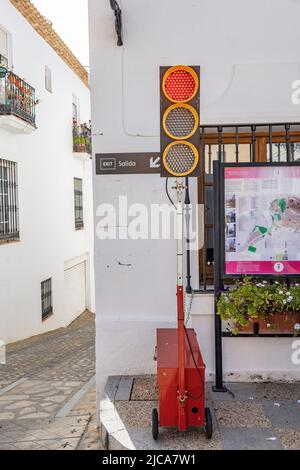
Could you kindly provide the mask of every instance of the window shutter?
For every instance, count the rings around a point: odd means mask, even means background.
[[[51,69],[47,66],[45,66],[45,86],[46,90],[52,93],[52,74]]]
[[[8,35],[5,31],[0,28],[0,55],[2,55],[6,58],[8,59]]]

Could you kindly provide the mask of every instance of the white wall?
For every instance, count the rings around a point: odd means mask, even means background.
[[[0,0],[0,26],[4,26],[12,35],[14,72],[36,89],[36,97],[40,102],[36,109],[36,118],[37,129],[29,135],[16,135],[0,128],[0,158],[18,162],[20,233],[20,242],[0,246],[0,338],[8,342],[14,341],[67,325],[71,320],[64,315],[64,263],[69,260],[86,254],[90,259],[88,275],[93,287],[93,266],[91,253],[93,244],[92,195],[92,160],[76,157],[72,154],[72,94],[79,98],[82,123],[90,119],[90,91],[73,72],[38,34],[8,0]],[[83,178],[85,230],[76,232],[74,228],[74,196],[73,177]],[[45,322],[41,322],[41,281],[53,277],[53,293],[54,315]],[[44,79],[45,64],[52,69],[53,89],[52,94],[45,90]],[[87,306],[94,310],[94,290],[92,287]]]
[[[201,66],[201,124],[299,121],[299,108],[291,103],[291,83],[300,77],[298,44],[300,39],[298,23],[300,12],[300,0],[266,0],[262,1],[216,0],[120,0],[124,26],[124,47],[117,48],[113,14],[108,1],[89,0],[91,64],[92,114],[94,133],[94,152],[142,152],[159,151],[159,65],[188,64]],[[155,365],[151,359],[155,345],[154,329],[167,322],[171,326],[176,319],[175,300],[176,269],[175,246],[172,242],[153,241],[127,242],[101,242],[95,241],[98,381],[102,383],[110,373],[146,373],[155,371]],[[235,372],[234,378],[250,378],[264,367],[269,375],[293,376],[300,373],[291,363],[290,340],[249,340],[227,339],[225,343],[225,373]],[[164,182],[157,176],[94,176],[94,209],[102,202],[114,202],[119,194],[128,195],[130,201],[146,203],[166,201]],[[214,359],[213,306],[204,317],[200,313],[206,301],[197,297],[193,323],[198,332],[209,374],[214,373]],[[192,258],[193,286],[198,287],[197,252]],[[125,268],[115,262],[120,258],[133,266]],[[192,190],[196,202],[195,181]],[[114,334],[114,342],[107,340]]]

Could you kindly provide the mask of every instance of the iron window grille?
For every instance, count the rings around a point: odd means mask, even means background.
[[[18,194],[17,171],[17,163],[1,159],[0,160],[0,243],[15,241],[19,240],[19,226],[18,203]]]
[[[75,220],[75,230],[79,230],[84,228],[83,209],[83,196],[82,183],[82,179],[76,178],[74,178],[74,198]]]
[[[41,296],[42,316],[42,320],[46,320],[49,316],[53,314],[52,295],[52,280],[51,278],[41,283]]]
[[[213,160],[231,163],[250,162],[287,162],[300,161],[300,123],[275,123],[273,124],[249,124],[213,125],[201,126],[201,143],[200,147],[201,165],[201,174],[198,187],[199,193],[199,203],[204,205],[204,243],[199,255],[200,290],[212,290],[214,283],[214,243],[213,234],[214,230],[213,183]]]

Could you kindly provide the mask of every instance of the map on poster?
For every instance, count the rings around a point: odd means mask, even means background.
[[[225,167],[225,256],[225,274],[285,275],[300,275],[300,165],[290,166],[249,166]]]

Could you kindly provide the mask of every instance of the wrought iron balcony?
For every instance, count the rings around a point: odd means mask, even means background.
[[[0,74],[0,115],[15,116],[35,127],[35,89],[19,77],[10,71],[7,71]]]
[[[76,120],[73,120],[73,153],[86,153],[91,155],[92,151],[91,132],[91,121],[78,125],[77,124]]]

